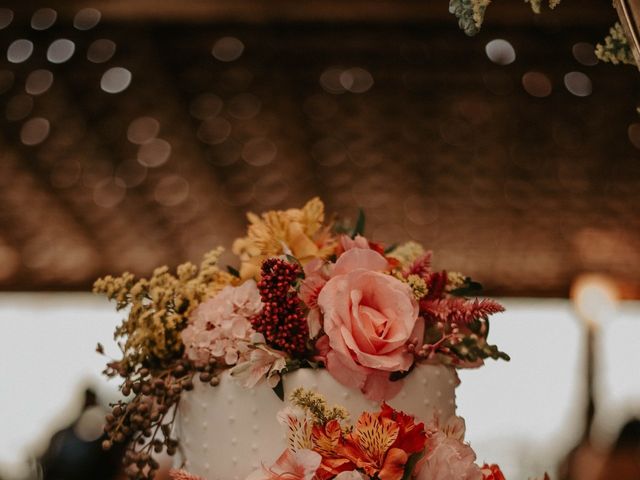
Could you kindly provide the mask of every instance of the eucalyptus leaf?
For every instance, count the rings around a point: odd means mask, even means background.
[[[366,221],[365,214],[362,208],[360,208],[355,226],[352,232],[351,237],[354,238],[358,235],[364,235]]]
[[[274,393],[277,395],[280,400],[284,402],[284,387],[282,378],[281,378],[277,385],[273,388]]]
[[[409,480],[412,478],[413,472],[418,462],[425,454],[426,448],[420,452],[413,453],[409,458],[405,466],[405,470],[403,475],[402,480]]]
[[[228,265],[227,268],[227,270],[229,273],[237,278],[240,278],[240,273],[237,269],[233,267]]]
[[[476,296],[481,292],[483,288],[481,284],[472,280],[471,278],[467,277],[464,284],[460,287],[455,289],[450,292],[453,296],[464,297]]]

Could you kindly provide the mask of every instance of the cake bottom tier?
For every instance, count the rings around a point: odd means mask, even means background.
[[[244,388],[225,371],[219,385],[215,387],[197,382],[193,391],[184,393],[180,403],[177,421],[177,435],[180,442],[181,457],[178,461],[192,474],[201,476],[207,480],[243,480],[262,464],[271,465],[286,447],[286,435],[277,420],[277,414],[285,405],[267,384],[262,384],[250,389]],[[436,414],[443,423],[455,413],[455,388],[459,382],[455,370],[446,366],[419,365],[404,380],[403,388],[397,396],[387,402],[392,407],[414,416],[420,421],[430,422]],[[322,394],[330,405],[338,404],[346,408],[353,421],[364,411],[378,411],[380,404],[365,398],[359,390],[350,389],[339,383],[325,370],[301,369],[284,376],[285,401],[292,391],[300,387]]]

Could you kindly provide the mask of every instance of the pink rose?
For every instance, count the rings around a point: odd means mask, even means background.
[[[318,346],[326,355],[326,367],[333,377],[345,385],[358,388],[370,399],[379,401],[391,398],[399,391],[401,383],[389,381],[389,373],[408,370],[415,359],[407,347],[410,343],[420,345],[424,329],[424,320],[418,317],[419,308],[410,287],[396,278],[382,272],[388,268],[387,259],[372,249],[352,248],[339,257],[331,272],[331,276],[318,295],[317,304],[323,314],[323,325],[328,341],[322,338]]]
[[[356,235],[353,239],[347,235],[342,235],[340,239],[340,244],[344,251],[347,251],[354,248],[370,249],[369,241],[364,237],[360,235]]]

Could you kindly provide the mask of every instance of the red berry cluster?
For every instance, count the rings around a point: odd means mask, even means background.
[[[301,303],[293,287],[294,282],[303,274],[300,265],[279,259],[272,258],[264,261],[262,265],[262,277],[258,285],[263,305],[262,313],[251,320],[252,325],[255,330],[263,334],[268,345],[293,355],[299,355],[304,354],[309,333],[307,323]]]

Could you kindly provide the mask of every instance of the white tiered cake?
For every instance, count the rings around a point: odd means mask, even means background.
[[[189,263],[179,266],[174,276],[165,268],[156,269],[150,279],[135,280],[131,274],[100,279],[95,286],[130,312],[115,334],[123,343],[123,359],[108,362],[107,375],[124,377],[122,392],[127,398],[116,403],[106,419],[105,449],[116,443],[130,444],[124,460],[131,480],[152,480],[160,467],[152,453],[179,454],[173,480],[421,480],[504,480],[497,467],[476,465],[476,455],[464,439],[464,421],[455,415],[456,368],[479,367],[486,358],[509,358],[488,342],[489,316],[504,310],[495,300],[466,298],[478,291],[479,285],[460,273],[433,269],[431,253],[413,241],[388,247],[363,237],[364,218],[361,214],[352,232],[345,233],[344,225],[325,221],[324,206],[316,197],[301,208],[250,214],[247,235],[234,241],[233,250],[239,257],[239,269],[219,267],[220,248],[206,254],[199,268]]]
[[[181,400],[177,427],[185,469],[208,480],[242,480],[262,464],[271,465],[286,447],[286,434],[277,424],[276,415],[285,406],[266,383],[247,390],[227,373],[222,376],[220,384],[215,388],[197,382],[194,391],[184,393]],[[415,416],[417,420],[427,423],[436,415],[442,423],[455,414],[455,388],[459,382],[454,369],[440,365],[419,365],[405,378],[401,392],[388,402],[392,407]],[[284,376],[285,398],[299,386],[323,394],[329,404],[340,404],[349,411],[351,419],[355,420],[361,412],[378,410],[380,403],[365,398],[359,390],[352,390],[337,382],[326,370],[301,369]]]

